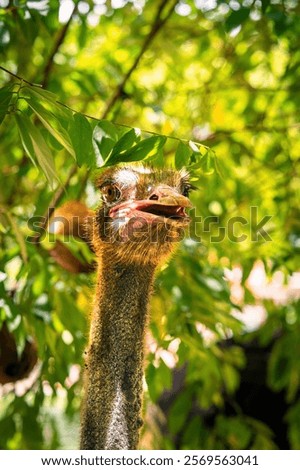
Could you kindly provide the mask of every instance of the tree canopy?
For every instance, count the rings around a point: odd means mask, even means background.
[[[300,193],[299,151],[300,7],[298,0],[152,0],[61,0],[0,0],[0,153],[0,328],[0,374],[1,390],[0,419],[0,447],[4,449],[43,449],[76,448],[82,384],[80,369],[87,335],[94,279],[94,273],[71,274],[58,265],[50,254],[55,242],[45,231],[53,209],[70,200],[81,200],[93,209],[100,203],[93,177],[104,168],[121,162],[144,161],[156,167],[188,168],[195,191],[190,195],[194,205],[191,228],[175,256],[159,270],[152,301],[147,350],[145,417],[141,448],[180,449],[247,449],[300,448],[300,307],[299,253],[300,245],[299,203]],[[63,241],[80,261],[91,263],[93,257],[83,241]],[[20,368],[7,367],[7,358],[13,349]],[[277,422],[265,412],[273,402],[279,411]],[[23,358],[30,371],[29,378],[20,366]]]

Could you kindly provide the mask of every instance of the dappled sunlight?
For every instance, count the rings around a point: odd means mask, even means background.
[[[264,305],[264,300],[270,300],[276,305],[287,305],[300,299],[300,272],[295,272],[288,276],[284,275],[283,271],[275,271],[271,276],[267,276],[264,263],[261,261],[256,261],[245,283],[242,282],[243,274],[243,270],[240,266],[236,266],[231,270],[225,267],[225,277],[230,285],[231,298],[233,302],[241,307],[241,311],[234,309],[232,313],[237,318],[243,323],[246,331],[252,331],[257,329],[266,321],[268,313],[267,309]],[[255,303],[251,304],[245,303],[245,289],[249,290],[253,296]]]
[[[168,241],[175,252],[157,267],[148,317],[145,345],[144,416],[141,448],[246,450],[283,448],[300,449],[300,337],[299,206],[300,194],[299,161],[300,136],[299,129],[299,1],[241,1],[194,0],[190,1],[111,0],[13,1],[0,0],[0,83],[0,181],[0,449],[55,449],[77,447],[90,318],[104,287],[99,286],[95,297],[97,261],[92,236],[103,237],[107,232],[94,226],[103,211],[116,230],[143,221],[133,217],[133,210],[163,218],[165,228],[181,221],[190,227],[182,228],[175,243],[170,229]],[[154,182],[144,188],[122,170],[115,184],[108,177],[105,192],[98,182],[104,168],[133,164],[146,176],[152,167],[155,181],[163,169],[184,170],[185,178],[173,182],[182,203],[187,196],[194,208],[166,204],[164,210],[151,200]],[[132,318],[129,313],[122,325],[111,329],[126,342],[129,322],[138,329],[140,315]],[[157,263],[149,244],[143,251],[143,267]],[[111,250],[103,273],[114,265],[117,250]],[[118,305],[122,305],[119,282],[113,292]],[[116,194],[121,199],[114,205],[107,201]],[[123,241],[136,233],[123,230]],[[122,389],[118,388],[118,404],[123,401]],[[121,281],[124,265],[116,268]],[[130,281],[124,290],[127,294],[132,286]],[[143,284],[137,282],[135,294]]]

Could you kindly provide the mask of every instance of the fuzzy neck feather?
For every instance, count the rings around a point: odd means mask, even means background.
[[[82,415],[81,449],[134,449],[138,446],[139,430],[142,424],[141,416],[144,345],[144,339],[147,320],[147,306],[154,276],[155,267],[151,265],[142,265],[136,264],[128,265],[112,262],[112,257],[105,259],[105,253],[102,252],[98,272],[98,279],[94,311],[92,319],[89,347],[87,355],[87,367],[84,405]]]

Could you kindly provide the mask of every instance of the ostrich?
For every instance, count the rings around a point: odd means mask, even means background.
[[[97,284],[86,361],[85,384],[85,394],[82,408],[81,437],[81,449],[136,449],[139,441],[139,431],[142,424],[141,416],[144,345],[144,337],[147,324],[147,308],[156,268],[171,254],[183,234],[184,228],[190,221],[184,209],[191,207],[188,195],[191,185],[186,171],[156,170],[142,166],[133,165],[113,168],[106,171],[99,179],[98,186],[102,196],[103,205],[96,212],[91,230],[92,241],[98,264]]]

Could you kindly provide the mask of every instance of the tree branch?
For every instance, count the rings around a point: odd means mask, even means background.
[[[168,3],[166,0],[162,0],[159,6],[149,34],[145,38],[139,53],[131,66],[121,81],[112,97],[108,103],[106,108],[102,115],[102,119],[105,119],[110,111],[118,100],[122,95],[126,84],[134,71],[137,67],[141,59],[151,43],[157,34],[161,29],[169,18],[173,12],[178,0],[173,0],[169,9],[164,18],[161,17],[165,8]]]
[[[45,88],[47,87],[49,80],[50,74],[52,70],[54,62],[54,58],[64,40],[71,23],[76,12],[78,7],[76,3],[71,14],[69,19],[65,25],[63,26],[59,32],[50,54],[44,68],[43,72],[42,87]]]

